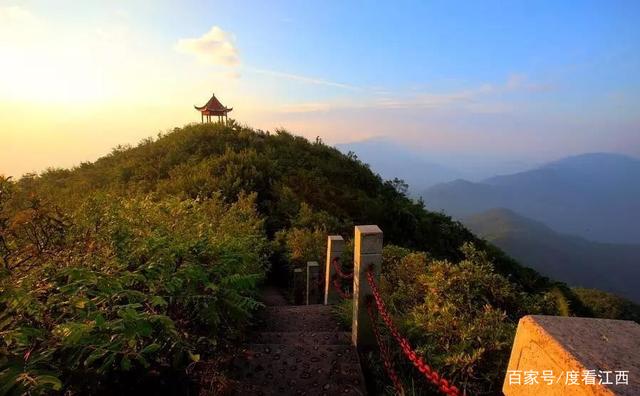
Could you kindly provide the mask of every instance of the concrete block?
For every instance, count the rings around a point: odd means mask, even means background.
[[[381,252],[383,244],[383,234],[380,228],[376,225],[360,225],[355,227],[355,243],[354,250],[358,250],[362,254],[377,254]]]
[[[320,302],[320,295],[321,297],[320,288],[320,271],[319,264],[314,261],[310,262],[307,262],[306,275],[306,304],[316,304]]]
[[[379,227],[372,225],[355,227],[353,294],[352,344],[358,347],[364,348],[373,347],[376,343],[375,337],[373,333],[372,324],[367,312],[366,303],[367,296],[371,294],[371,289],[367,281],[367,271],[372,268],[376,281],[379,280],[382,258],[383,234]]]
[[[630,321],[585,318],[534,315],[523,317],[519,323],[503,387],[505,396],[547,395],[640,395],[640,325]]]
[[[327,249],[327,253],[325,265],[324,299],[324,305],[339,303],[340,297],[334,288],[332,284],[335,272],[333,264],[333,260],[337,258],[341,264],[343,261],[343,253],[345,246],[345,242],[341,235],[328,235]]]

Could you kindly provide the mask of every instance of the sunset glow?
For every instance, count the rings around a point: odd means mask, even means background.
[[[568,6],[546,11],[548,32],[538,32],[528,20],[528,11],[516,4],[506,8],[487,4],[486,11],[496,13],[479,19],[461,9],[442,20],[439,6],[363,12],[335,4],[315,10],[297,6],[267,8],[259,4],[241,7],[226,1],[214,5],[193,1],[182,3],[160,2],[150,10],[146,2],[78,2],[7,1],[0,3],[0,172],[15,176],[53,166],[69,166],[108,153],[116,144],[137,142],[155,133],[199,120],[192,106],[206,100],[213,91],[234,108],[233,118],[261,129],[286,128],[310,138],[320,136],[331,144],[383,136],[420,150],[466,153],[480,146],[497,156],[522,158],[533,163],[579,152],[601,150],[640,154],[637,69],[640,38],[636,34],[620,35],[631,26],[628,12],[618,10],[601,13],[589,4],[575,12],[576,29],[588,29],[590,34],[564,30],[562,16],[574,13]],[[492,42],[474,43],[477,30],[502,41],[501,62],[495,63]],[[532,45],[547,56],[544,61],[525,53]],[[437,54],[459,53],[458,63],[451,64]],[[513,40],[504,38],[499,31],[511,27]],[[392,21],[403,29],[388,29],[381,21]]]

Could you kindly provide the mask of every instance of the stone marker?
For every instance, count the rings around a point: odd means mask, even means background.
[[[321,292],[320,294],[320,273],[319,264],[314,261],[310,262],[307,262],[306,285],[306,304],[318,304],[320,301]]]
[[[534,395],[640,395],[640,324],[630,321],[569,317],[533,315],[523,317],[519,322],[503,387],[503,393],[507,396]]]
[[[305,287],[304,285],[305,281],[303,275],[302,268],[295,268],[293,271],[293,296],[294,304],[302,304],[305,299],[304,297],[305,293]]]
[[[379,227],[375,225],[363,225],[355,227],[353,294],[352,344],[358,347],[366,347],[375,345],[376,341],[373,333],[372,324],[367,312],[366,301],[367,296],[371,294],[371,290],[366,277],[367,270],[371,267],[377,282],[379,278],[382,256],[383,234]]]
[[[340,264],[342,262],[345,243],[341,235],[332,235],[328,236],[326,261],[325,266],[324,303],[325,305],[339,303],[340,297],[332,285],[335,272],[333,264],[334,259],[338,258]]]

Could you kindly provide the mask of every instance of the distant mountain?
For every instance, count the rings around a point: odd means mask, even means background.
[[[582,238],[558,233],[541,223],[527,218],[507,209],[494,209],[462,219],[463,223],[475,233],[493,243],[522,263],[550,277],[566,282],[570,285],[597,288],[612,292],[640,302],[640,290],[637,285],[640,278],[640,245],[629,245],[592,242]]]
[[[432,210],[442,210],[455,217],[460,218],[497,207],[508,208],[527,217],[543,222],[558,232],[577,235],[590,240],[613,243],[640,243],[640,160],[617,154],[595,153],[569,157],[529,171],[490,178],[478,183],[461,180],[435,185],[426,190],[422,195],[428,208]]]
[[[422,156],[402,146],[385,139],[371,139],[363,141],[336,145],[337,149],[346,154],[350,151],[355,153],[362,162],[368,163],[375,172],[380,174],[385,179],[401,178],[408,183],[410,192],[417,195],[423,190],[435,184],[463,177],[463,173],[455,169],[424,160]]]

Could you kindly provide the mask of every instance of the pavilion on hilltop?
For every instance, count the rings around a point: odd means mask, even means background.
[[[201,115],[201,122],[204,122],[206,116],[207,122],[212,122],[211,116],[217,116],[218,118],[217,122],[224,123],[226,124],[228,120],[227,115],[234,108],[228,108],[221,103],[215,96],[215,93],[212,96],[204,106],[194,106],[196,110],[200,111]]]

